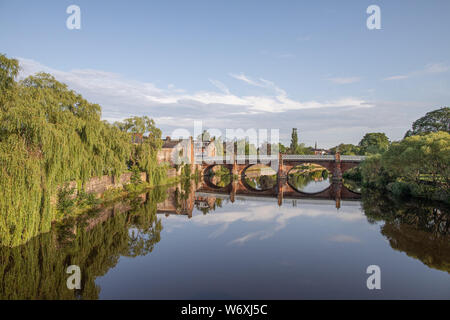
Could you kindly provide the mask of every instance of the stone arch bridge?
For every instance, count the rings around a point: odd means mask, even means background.
[[[287,155],[281,154],[273,156],[242,156],[230,155],[232,156],[202,158],[200,162],[197,158],[197,164],[200,163],[201,171],[204,182],[203,190],[209,192],[220,191],[229,193],[232,201],[235,195],[272,196],[277,196],[279,205],[281,205],[284,197],[289,198],[300,198],[305,197],[309,198],[330,199],[336,199],[336,207],[340,207],[340,198],[349,199],[359,199],[361,195],[346,188],[342,183],[342,174],[346,171],[359,165],[367,157],[361,156],[347,156],[337,153],[334,155]],[[332,175],[332,184],[324,190],[314,193],[304,193],[294,188],[289,182],[287,177],[292,169],[299,165],[307,163],[311,163],[319,165],[327,169]],[[257,190],[248,185],[245,181],[245,176],[246,170],[257,164],[263,164],[272,168],[277,173],[277,182],[272,188],[264,190]],[[236,179],[232,179],[231,183],[224,187],[219,187],[210,182],[208,178],[211,169],[217,165],[221,165],[227,168]]]

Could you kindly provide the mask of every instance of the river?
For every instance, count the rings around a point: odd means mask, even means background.
[[[450,245],[448,209],[437,204],[392,200],[382,195],[362,193],[361,199],[348,200],[322,199],[306,196],[296,199],[284,198],[280,206],[276,198],[236,194],[232,199],[227,192],[205,192],[202,182],[191,181],[174,186],[154,189],[132,200],[126,200],[54,226],[51,231],[34,238],[25,245],[12,248],[0,248],[0,299],[7,299],[450,299]],[[79,266],[81,273],[81,289],[67,289],[67,267],[71,265]],[[379,265],[381,289],[368,290],[367,285],[369,265]],[[313,190],[324,181],[312,182]]]

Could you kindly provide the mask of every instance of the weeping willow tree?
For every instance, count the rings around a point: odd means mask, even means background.
[[[23,245],[14,247],[0,247],[0,300],[25,299],[98,299],[101,288],[95,284],[96,278],[104,275],[117,264],[121,256],[132,257],[147,255],[161,239],[160,234],[162,230],[161,220],[156,215],[157,203],[163,201],[167,195],[167,190],[155,188],[146,195],[144,202],[139,198],[104,209],[100,212],[70,219],[63,224],[53,227],[51,232],[39,235]],[[81,290],[68,290],[66,283],[68,276],[66,270],[69,265],[79,265],[81,272]],[[92,226],[92,221],[100,214],[108,214],[109,218]]]
[[[131,135],[133,143],[131,154],[128,164],[129,168],[136,167],[140,170],[147,173],[147,181],[150,185],[155,186],[162,183],[166,178],[166,168],[158,164],[157,157],[157,153],[161,148],[163,143],[161,137],[161,130],[155,126],[154,120],[147,117],[146,115],[142,117],[136,117],[128,118],[121,122],[115,122],[114,126],[123,132]]]
[[[20,81],[15,81],[19,71],[19,65],[17,61],[0,54],[0,246],[15,246],[23,243],[40,233],[50,231],[51,222],[62,217],[63,213],[57,211],[51,200],[59,186],[68,181],[77,181],[79,186],[92,177],[106,175],[118,176],[128,169],[130,158],[134,158],[136,163],[148,173],[160,175],[161,169],[157,168],[156,156],[160,134],[152,135],[156,130],[149,135],[151,143],[146,143],[136,149],[131,143],[131,133],[105,121],[101,121],[101,109],[99,105],[90,103],[49,74],[39,73]]]

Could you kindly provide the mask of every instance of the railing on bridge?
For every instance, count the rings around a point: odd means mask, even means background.
[[[334,155],[282,155],[282,159],[285,160],[292,160],[311,161],[332,161],[336,158],[335,157]],[[365,160],[367,158],[364,156],[342,155],[340,157],[341,162],[342,161],[347,161],[360,162]]]
[[[234,157],[231,155],[225,155],[227,156],[206,157],[196,156],[195,159],[196,163],[229,163],[233,163],[235,159],[239,163],[243,163],[247,162],[256,163],[260,162],[265,163],[279,160],[278,155],[253,155],[245,156],[243,155]],[[335,155],[282,155],[282,159],[285,160],[296,161],[294,160],[305,161],[335,161]],[[341,155],[339,160],[343,161],[362,162],[367,158],[364,156]]]
[[[253,163],[264,162],[268,162],[278,160],[278,156],[276,155],[261,155],[259,156],[255,155],[245,156],[243,155],[234,157],[230,155],[226,156],[206,157],[195,157],[196,163],[222,163],[226,162],[232,164],[236,159],[237,163],[244,163],[249,162]]]
[[[362,156],[346,155],[341,155],[340,158],[341,161],[347,161],[360,162],[364,161],[367,157],[366,156]]]
[[[304,161],[305,160],[309,161],[328,160],[328,161],[333,160],[333,162],[335,158],[334,155],[282,155],[282,159],[285,160],[300,160]]]

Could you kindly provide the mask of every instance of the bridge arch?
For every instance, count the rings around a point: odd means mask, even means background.
[[[286,182],[293,190],[302,194],[311,195],[319,194],[326,191],[333,183],[329,181],[333,174],[329,169],[317,163],[306,162],[299,165],[292,166],[292,167],[286,174]],[[294,170],[300,170],[303,168],[297,168],[303,164],[308,165],[313,165],[315,166],[306,169],[306,171],[300,171],[299,176],[295,176]],[[309,186],[316,189],[311,191],[303,190],[302,189]],[[300,181],[296,180],[300,178]],[[321,189],[317,189],[317,185],[319,188]],[[326,173],[324,176],[324,171]]]
[[[215,189],[222,189],[227,188],[231,185],[232,181],[232,169],[229,165],[223,164],[212,164],[204,167],[203,171],[202,169],[202,174],[203,180],[208,187]],[[215,167],[219,167],[219,166],[224,168],[228,170],[228,175],[230,176],[230,180],[225,186],[221,186],[214,184],[212,180],[210,179],[214,177],[213,172],[213,168]]]
[[[258,192],[271,190],[277,187],[278,175],[277,171],[275,171],[270,165],[259,163],[254,164],[250,164],[243,167],[239,170],[239,174],[240,180],[245,187],[250,190]],[[259,189],[250,185],[248,181],[252,178],[248,172],[249,169],[254,168],[252,167],[260,168],[266,171],[271,174],[261,174],[261,172],[255,175],[255,178],[270,180],[269,176],[276,176],[275,181],[272,182],[270,186],[263,188]],[[266,176],[268,178],[262,178]]]

